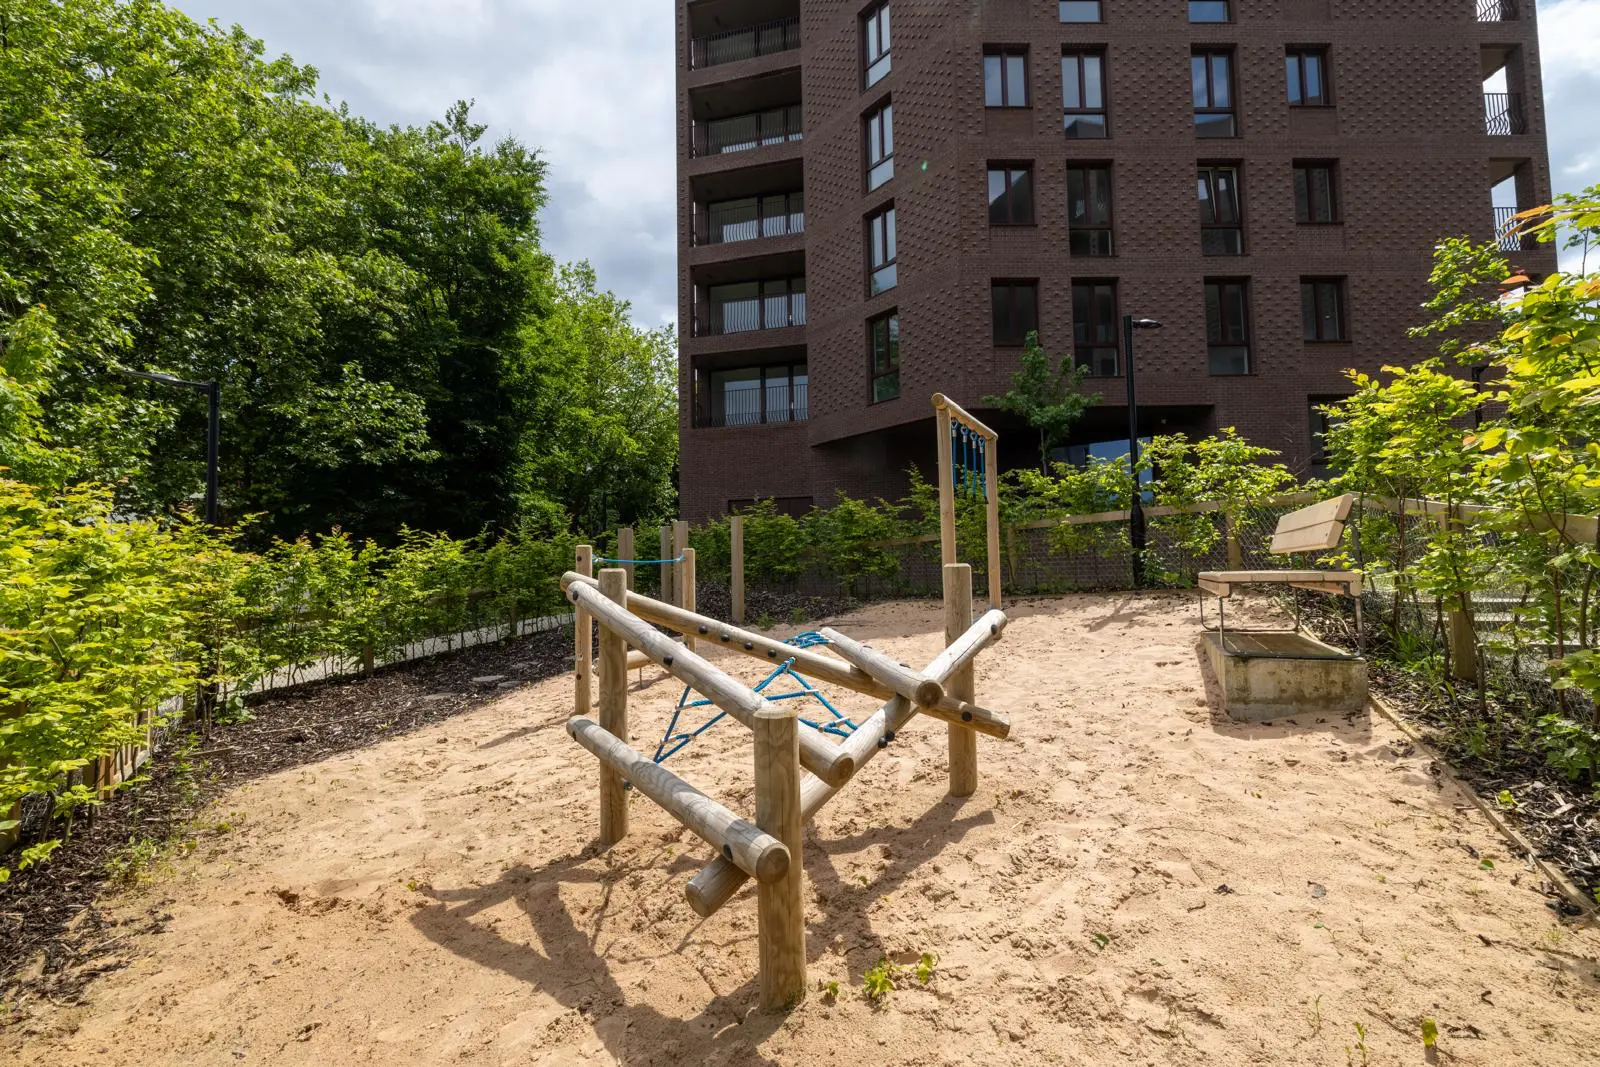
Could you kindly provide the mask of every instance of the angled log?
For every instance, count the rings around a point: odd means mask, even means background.
[[[621,637],[680,680],[712,701],[714,705],[753,730],[755,712],[771,706],[767,700],[724,672],[631,614],[625,607],[606,598],[590,583],[562,580],[571,602],[587,609],[605,627]],[[853,763],[815,729],[801,723],[799,737],[802,764],[814,774],[833,784],[844,784],[854,771]],[[573,580],[580,577],[568,571]]]
[[[917,671],[897,662],[887,655],[832,628],[825,627],[820,632],[839,656],[890,689],[896,695],[904,697],[921,707],[936,707],[945,695],[941,685]]]
[[[781,841],[742,818],[663,767],[657,765],[592,720],[580,717],[567,721],[567,733],[611,770],[716,849],[720,856],[760,882],[769,883],[784,878],[790,867],[789,850]]]
[[[911,702],[896,695],[846,739],[839,749],[849,755],[858,769],[874,758],[917,713]],[[1002,611],[990,610],[924,669],[923,673],[943,684],[960,668],[972,662],[978,653],[999,639],[1008,621]],[[686,897],[693,910],[702,917],[714,915],[742,886],[748,877],[738,867],[719,858],[706,865],[686,886]],[[804,775],[801,784],[802,817],[809,821],[840,789],[812,775]]]

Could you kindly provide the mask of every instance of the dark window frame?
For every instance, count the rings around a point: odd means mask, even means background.
[[[1325,46],[1289,46],[1285,51],[1288,106],[1296,108],[1326,108],[1334,105],[1329,74],[1329,48]],[[1308,59],[1314,60],[1319,72],[1321,91],[1316,101],[1309,100],[1307,90],[1306,63]]]
[[[1337,160],[1295,160],[1292,164],[1296,218],[1297,224],[1314,226],[1337,225],[1342,223],[1340,190],[1338,186],[1339,168]],[[1317,219],[1313,197],[1312,171],[1326,171],[1327,208],[1328,218]],[[1303,202],[1306,210],[1302,213],[1302,186],[1305,194]]]
[[[869,404],[883,403],[901,397],[898,309],[892,309],[867,320],[867,347],[869,390]],[[879,327],[883,327],[883,342],[887,357],[887,368],[880,371],[878,357]],[[879,384],[893,378],[892,392],[880,395]]]
[[[868,192],[879,189],[894,178],[894,145],[892,100],[886,97],[882,102],[867,111],[863,117],[863,125],[865,145],[865,181]],[[878,181],[874,182],[873,174],[886,166],[887,170]]]
[[[1207,185],[1208,198],[1200,200],[1201,249],[1203,256],[1245,255],[1244,228],[1244,198],[1242,190],[1242,165],[1237,161],[1202,161],[1197,164],[1197,186],[1202,181]],[[1218,201],[1218,172],[1227,172],[1232,178],[1232,202],[1235,221],[1231,223],[1216,221],[1214,208]],[[1231,233],[1236,235],[1236,248],[1228,251],[1212,251],[1207,248],[1206,237],[1208,233]],[[1207,221],[1207,204],[1212,205],[1212,218]]]
[[[1112,164],[1102,162],[1080,162],[1073,160],[1067,168],[1069,243],[1069,254],[1077,256],[1108,257],[1116,254],[1114,231],[1115,205],[1115,185],[1112,175]],[[1093,221],[1095,203],[1090,191],[1090,177],[1092,173],[1103,173],[1106,189],[1104,223]],[[1075,173],[1081,174],[1084,191],[1085,215],[1088,221],[1079,225],[1073,217],[1072,185]],[[1104,251],[1097,251],[1095,235],[1104,234]],[[1075,238],[1080,235],[1084,237],[1081,251]]]
[[[696,397],[694,420],[696,428],[737,428],[809,422],[809,382],[808,361],[785,360],[775,362],[726,367],[701,368],[696,375],[697,386],[704,388],[704,398]],[[729,422],[725,402],[719,418],[714,383],[716,375],[754,371],[759,375],[755,389],[757,401],[754,421]],[[769,417],[769,380],[774,381],[781,377],[787,379],[789,404],[784,418]],[[800,402],[796,379],[799,375],[806,378],[806,399]]]
[[[1233,48],[1207,47],[1195,47],[1191,52],[1191,90],[1193,86],[1193,64],[1196,59],[1204,59],[1206,104],[1193,102],[1196,136],[1205,139],[1222,139],[1240,136],[1235,55]],[[1214,62],[1218,57],[1226,61],[1226,78],[1225,87],[1227,104],[1223,106],[1216,103],[1218,96]],[[1228,134],[1202,132],[1215,128],[1200,121],[1201,116],[1226,115],[1230,121]]]
[[[1070,139],[1097,140],[1109,138],[1109,126],[1108,53],[1103,46],[1071,46],[1062,49],[1063,124],[1066,137]],[[1069,59],[1076,60],[1076,88],[1080,107],[1068,107],[1066,102],[1067,82],[1066,66]],[[1098,78],[1096,87],[1100,102],[1099,108],[1085,106],[1090,96],[1090,82],[1086,74],[1089,58],[1097,61]],[[1071,121],[1074,116],[1088,118],[1099,117],[1098,133],[1085,134],[1073,131],[1077,129]]]
[[[864,88],[871,88],[890,73],[892,68],[892,37],[889,14],[889,0],[884,0],[861,16],[862,67]],[[875,42],[879,46],[876,56],[872,50]],[[874,71],[881,63],[882,68],[874,77]]]
[[[991,279],[991,322],[994,347],[1019,348],[1025,346],[1027,334],[1038,330],[1039,311],[1038,292],[1039,288],[1038,279]],[[1012,332],[1015,327],[1023,325],[1018,312],[1021,306],[1020,296],[1024,293],[1031,293],[1033,320],[1031,326]],[[996,314],[995,299],[998,291],[1004,291],[1006,298],[1006,331],[1002,332],[1002,326]]]
[[[1347,277],[1342,276],[1302,276],[1300,280],[1302,312],[1302,340],[1308,344],[1341,344],[1349,342]],[[1324,336],[1325,314],[1330,298],[1332,302],[1334,336]],[[1310,313],[1310,330],[1306,329],[1308,309]],[[1309,308],[1307,304],[1308,293],[1310,297]]]
[[[1122,363],[1119,288],[1116,279],[1083,279],[1075,278],[1071,280],[1073,336],[1073,359],[1075,368],[1087,368],[1087,376],[1105,379],[1120,378],[1123,373]],[[1114,368],[1107,374],[1097,373],[1095,367],[1095,353],[1109,348],[1114,354]],[[1109,289],[1111,304],[1111,314],[1109,322],[1100,321],[1101,290]],[[1087,305],[1092,313],[1080,318],[1079,311],[1080,291],[1084,291]],[[1109,327],[1110,341],[1093,339],[1096,328]],[[1077,336],[1081,327],[1091,336],[1080,342]]]
[[[990,161],[986,173],[986,191],[989,196],[989,224],[991,228],[1028,227],[1037,225],[1035,168],[1033,162],[1004,162]],[[993,176],[1000,173],[1005,184],[1003,200],[1008,218],[1002,221],[995,221],[995,201],[992,195]],[[1014,218],[1017,213],[1016,206],[1017,174],[1024,176],[1026,196],[1026,219]]]
[[[897,218],[895,206],[892,201],[865,216],[868,289],[868,297],[878,295],[897,286]],[[880,247],[884,251],[881,260],[879,254]]]
[[[1203,283],[1204,296],[1209,297],[1209,289],[1217,288],[1218,328],[1214,335],[1208,313],[1206,324],[1206,339],[1208,355],[1208,374],[1217,377],[1236,377],[1256,374],[1252,337],[1252,317],[1250,311],[1250,283],[1247,277],[1207,277]],[[1213,369],[1215,365],[1213,350],[1244,348],[1246,369],[1241,374],[1219,373]],[[1238,303],[1242,320],[1238,325],[1238,337],[1230,337],[1228,314],[1231,302],[1223,298],[1231,290],[1237,290],[1239,297]],[[1203,307],[1209,304],[1208,298]]]
[[[997,110],[1019,109],[1031,107],[1031,88],[1029,82],[1029,49],[1024,46],[987,46],[983,53],[983,85],[985,108]],[[997,60],[1001,104],[989,104],[989,92],[991,85],[989,73],[989,60]],[[1010,60],[1020,60],[1022,68],[1020,88],[1021,102],[1015,102],[1012,97],[1013,82]]]

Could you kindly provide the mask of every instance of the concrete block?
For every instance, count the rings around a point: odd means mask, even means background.
[[[1347,658],[1342,652],[1303,633],[1230,633],[1223,635],[1208,631],[1204,636],[1207,658],[1222,691],[1225,711],[1233,721],[1258,723],[1283,718],[1311,715],[1342,715],[1364,710],[1367,700],[1367,664],[1364,658]]]

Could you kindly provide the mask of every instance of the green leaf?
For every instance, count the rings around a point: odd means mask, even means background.
[[[1435,1048],[1438,1038],[1438,1029],[1436,1021],[1430,1017],[1424,1017],[1421,1022],[1421,1028],[1422,1040],[1425,1048]]]

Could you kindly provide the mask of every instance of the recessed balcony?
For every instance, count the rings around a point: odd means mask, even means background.
[[[689,62],[691,70],[699,70],[798,49],[801,44],[800,21],[796,16],[745,27],[695,37],[691,40]]]
[[[805,227],[803,192],[798,191],[740,198],[695,205],[691,241],[696,247],[714,246],[764,240],[801,234]]]

